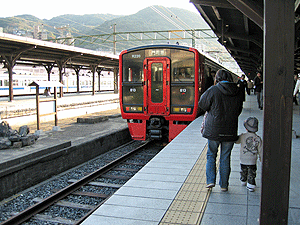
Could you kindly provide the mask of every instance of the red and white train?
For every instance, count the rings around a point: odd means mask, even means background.
[[[193,48],[176,45],[150,45],[130,49],[122,51],[119,58],[120,88],[120,106],[123,119],[127,119],[129,130],[134,140],[158,139],[163,139],[170,142],[191,122],[201,113],[198,107],[198,101],[201,95],[206,89],[206,81],[210,73],[224,67],[216,62],[199,53],[199,51]]]

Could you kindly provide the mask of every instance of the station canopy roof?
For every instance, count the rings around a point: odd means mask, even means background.
[[[253,79],[257,71],[262,71],[263,49],[263,0],[245,0],[241,1],[229,0],[190,0],[194,5],[206,22],[217,36],[219,41],[227,50],[237,63],[242,71],[243,71],[248,78]]]
[[[20,64],[32,66],[40,66],[64,64],[65,63],[66,67],[78,67],[87,69],[91,66],[96,66],[105,68],[109,70],[118,67],[118,63],[119,61],[118,56],[111,54],[106,54],[99,52],[71,46],[32,39],[9,34],[0,33],[0,60],[3,62],[9,59],[13,59],[15,64]]]
[[[264,0],[189,0],[197,9],[203,18],[213,31],[218,37],[218,41],[224,46],[248,78],[253,79],[257,72],[263,72],[263,29],[264,20],[263,16],[264,10]],[[295,42],[294,65],[294,74],[300,73],[300,6],[300,0],[295,0],[295,10]]]

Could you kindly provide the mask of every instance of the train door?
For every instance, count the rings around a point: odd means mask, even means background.
[[[169,115],[170,111],[170,98],[169,100],[170,92],[170,87],[169,83],[170,77],[170,59],[165,57],[159,58],[147,58],[144,60],[144,64],[146,83],[146,92],[145,103],[146,109],[145,113],[152,115]]]

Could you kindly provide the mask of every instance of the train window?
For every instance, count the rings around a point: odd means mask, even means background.
[[[122,70],[123,76],[123,81],[126,82],[141,82],[144,80],[143,65],[144,55],[145,55],[144,51],[137,51],[123,55],[123,72]]]
[[[208,89],[210,86],[214,85],[214,80],[216,72],[217,71],[215,71],[210,67],[207,65],[205,65],[204,68],[204,74],[205,84],[204,91]]]
[[[8,80],[4,80],[4,86],[9,86],[9,81]]]
[[[0,80],[0,86],[3,86],[3,82],[4,81]]]
[[[171,80],[177,82],[186,82],[193,81],[195,76],[195,57],[193,52],[186,51],[180,50],[172,50],[171,55],[172,64],[171,65],[172,70],[171,75]]]

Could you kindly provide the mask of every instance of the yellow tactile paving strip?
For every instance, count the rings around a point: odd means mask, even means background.
[[[211,190],[206,188],[206,175],[205,177],[206,158],[207,146],[206,146],[197,161],[177,195],[163,218],[160,223],[160,225],[170,225],[177,224],[192,225],[196,225],[200,224]]]

